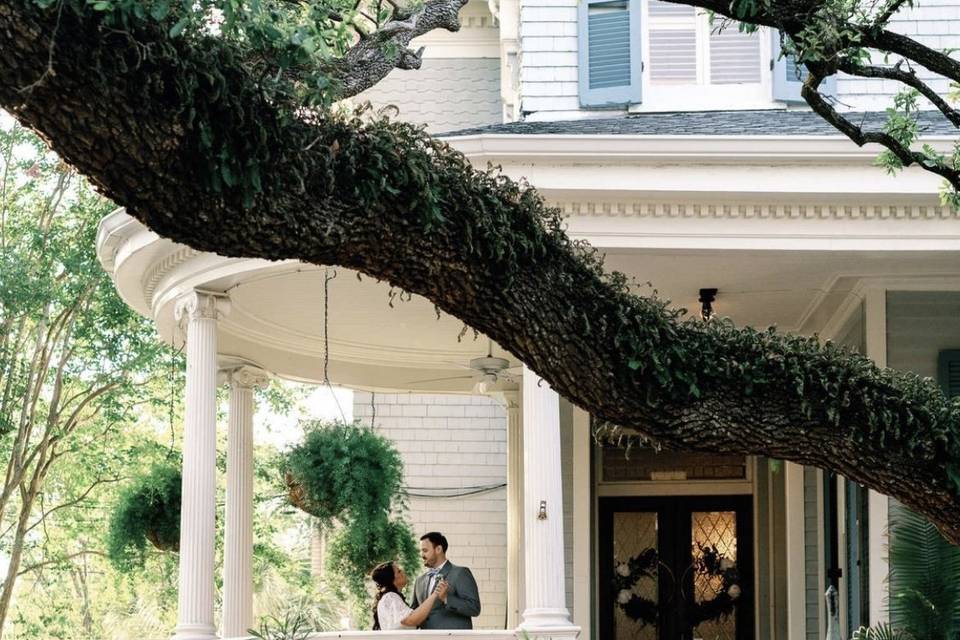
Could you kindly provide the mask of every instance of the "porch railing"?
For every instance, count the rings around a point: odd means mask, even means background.
[[[339,631],[316,633],[309,636],[310,640],[344,639],[349,640],[486,640],[515,640],[519,637],[516,631],[512,630],[406,630],[402,631]]]

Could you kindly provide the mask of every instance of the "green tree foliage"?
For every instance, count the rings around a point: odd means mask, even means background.
[[[143,525],[135,519],[157,517],[147,508],[152,497],[179,493],[178,460],[170,457],[180,441],[182,424],[183,357],[156,341],[152,324],[134,313],[120,298],[96,258],[94,247],[98,222],[115,207],[97,194],[36,137],[0,114],[0,460],[7,474],[0,486],[0,555],[11,560],[0,590],[3,630],[19,638],[89,640],[167,637],[176,623],[178,554],[134,542],[120,556],[137,567],[137,571],[116,571],[108,558],[109,544],[125,536],[108,536],[111,519],[124,525],[123,535]],[[261,444],[255,456],[255,615],[283,615],[292,602],[302,606],[315,630],[333,629],[341,614],[328,595],[319,592],[306,562],[306,543],[290,543],[303,537],[301,518],[288,514],[276,492],[277,449]],[[259,400],[279,414],[292,408],[300,394],[278,385],[263,392]],[[173,500],[160,500],[168,539],[176,539]],[[116,514],[117,504],[126,504],[126,516]]]
[[[318,518],[322,527],[335,529],[330,548],[328,567],[339,578],[334,583],[337,588],[342,587],[356,599],[359,613],[366,615],[370,571],[376,564],[388,560],[397,560],[412,574],[419,565],[414,532],[402,516],[405,505],[402,459],[390,441],[360,423],[320,422],[308,426],[303,442],[292,449],[284,459],[292,503]]]
[[[179,544],[180,526],[181,488],[182,479],[179,466],[164,464],[153,467],[148,474],[139,478],[121,494],[120,499],[110,521],[109,535],[107,539],[107,553],[112,563],[121,571],[130,571],[144,566],[148,543],[160,549],[176,550]]]
[[[94,242],[98,222],[114,205],[96,194],[34,136],[16,124],[0,127],[0,459],[7,468],[0,490],[0,549],[11,558],[0,594],[0,626],[5,621],[18,576],[35,564],[47,569],[59,559],[82,556],[91,552],[77,541],[54,552],[47,544],[49,516],[85,508],[102,489],[123,477],[124,447],[111,448],[114,436],[138,420],[138,405],[152,401],[145,390],[159,373],[166,348],[156,340],[150,323],[133,312],[120,298],[95,257]]]

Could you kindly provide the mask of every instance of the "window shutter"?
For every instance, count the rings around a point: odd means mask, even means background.
[[[941,387],[948,398],[960,397],[960,349],[952,349],[940,351],[938,359],[938,378]]]
[[[696,9],[692,6],[675,4],[658,0],[648,0],[648,22],[645,28],[649,38],[649,80],[652,85],[681,84],[696,85],[698,76],[698,53],[697,48],[698,30]]]
[[[581,0],[579,7],[579,69],[580,101],[583,106],[606,106],[623,105],[640,101],[640,50],[639,0]]]
[[[761,79],[761,41],[758,33],[741,32],[734,28],[727,28],[710,35],[710,83],[716,84],[759,83]]]
[[[798,62],[793,55],[781,55],[781,34],[775,30],[772,34],[771,52],[773,57],[772,65],[773,81],[773,99],[791,103],[805,103],[801,95],[801,88],[807,74],[806,67]],[[821,84],[820,92],[829,95],[836,95],[836,75],[825,78]]]

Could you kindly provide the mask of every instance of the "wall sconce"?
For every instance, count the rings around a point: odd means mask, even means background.
[[[701,304],[701,310],[700,315],[703,321],[708,322],[714,315],[712,304],[715,300],[718,289],[716,288],[701,288],[699,291],[699,301]]]
[[[538,520],[547,520],[546,504],[547,504],[545,500],[541,500],[539,506],[538,514],[537,516]]]

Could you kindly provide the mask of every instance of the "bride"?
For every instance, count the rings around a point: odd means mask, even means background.
[[[415,610],[408,606],[401,592],[409,582],[403,569],[396,562],[384,562],[374,568],[370,576],[378,588],[374,604],[374,630],[392,630],[415,629],[425,621],[436,602],[445,595],[448,587],[446,581],[441,579],[435,591]]]

